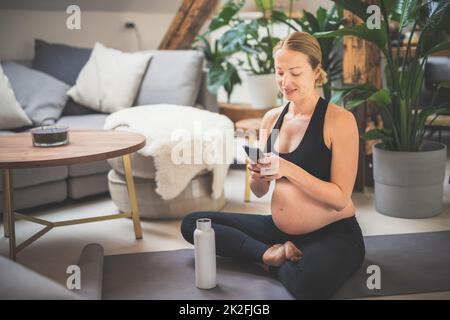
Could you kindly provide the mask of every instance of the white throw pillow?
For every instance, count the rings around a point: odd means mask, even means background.
[[[140,52],[136,53],[125,53],[115,49],[107,48],[100,43],[96,43],[88,61],[81,71],[77,79],[75,84],[67,93],[74,101],[98,111],[106,113],[111,113],[132,106],[152,54]]]
[[[1,64],[0,66],[0,129],[14,129],[26,126],[32,125],[32,121],[28,117],[25,112],[17,101],[14,93],[11,87],[9,80],[4,73]]]

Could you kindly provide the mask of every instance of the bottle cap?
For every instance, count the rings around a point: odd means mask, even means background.
[[[204,231],[209,231],[207,230],[211,229],[211,219],[207,218],[200,218],[202,219],[197,219],[196,222],[197,229]]]

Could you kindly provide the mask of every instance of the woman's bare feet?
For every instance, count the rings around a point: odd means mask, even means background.
[[[283,245],[285,249],[285,255],[286,259],[291,261],[296,262],[300,260],[302,258],[303,254],[300,249],[295,246],[291,241],[288,241]]]
[[[262,259],[264,264],[268,266],[279,266],[283,263],[284,263],[286,259],[285,250],[284,246],[280,244],[275,244],[266,250],[266,251],[263,255]]]
[[[262,258],[264,265],[269,266],[279,266],[287,260],[291,260],[289,261],[295,262],[299,261],[303,255],[303,253],[290,241],[288,241],[282,245],[280,244],[276,244],[267,249]]]

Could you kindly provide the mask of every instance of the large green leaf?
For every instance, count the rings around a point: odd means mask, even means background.
[[[445,41],[436,45],[421,55],[426,56],[428,56],[437,52],[443,51],[445,50],[449,50],[450,48],[450,41]]]
[[[228,93],[227,88],[232,90],[233,86],[242,82],[238,74],[238,72],[234,65],[228,62],[222,64],[213,66],[209,71],[207,76],[208,86],[208,90],[213,93],[217,95],[219,89],[223,86]]]
[[[313,35],[318,38],[324,38],[340,36],[355,36],[371,42],[375,44],[379,49],[384,50],[387,43],[387,36],[385,30],[385,24],[383,20],[381,29],[368,29],[365,24],[354,26],[346,27],[338,30],[314,33]]]
[[[374,102],[376,104],[381,107],[387,107],[392,103],[391,98],[391,94],[389,90],[387,89],[382,89],[372,94],[368,99],[368,101]]]
[[[316,31],[325,31],[325,27],[327,23],[327,10],[320,6],[317,10],[316,13],[316,17],[318,24],[318,30]]]
[[[332,0],[332,1],[340,6],[345,9],[351,12],[359,17],[364,21],[366,20],[367,14],[367,9],[369,5],[365,3],[358,0]]]
[[[397,8],[401,5],[399,3],[405,1],[403,0],[387,0],[389,1],[384,1],[384,5],[387,13],[390,18],[391,19],[395,21],[400,22],[401,14],[402,12]]]
[[[343,92],[344,95],[347,94],[353,90],[361,90],[375,92],[377,91],[377,89],[374,85],[366,83],[362,83],[360,84],[355,84],[347,85],[343,87],[333,87],[333,90],[336,92]]]
[[[255,3],[259,10],[264,13],[273,9],[274,1],[275,0],[254,0]]]
[[[427,5],[431,5],[430,15],[426,21],[425,25],[422,30],[423,33],[438,31],[440,27],[446,23],[445,19],[448,18],[448,14],[450,9],[450,1],[446,0],[442,0],[440,1],[435,1],[427,2]]]
[[[352,110],[360,106],[365,102],[367,101],[368,97],[368,93],[366,92],[361,92],[357,94],[356,94],[350,99],[348,99],[345,105],[345,108],[349,110]]]
[[[235,52],[241,48],[243,44],[242,39],[243,41],[243,31],[237,28],[235,29],[231,29],[225,32],[220,39],[220,43],[225,51]]]
[[[392,141],[393,139],[392,135],[392,131],[388,129],[373,129],[364,133],[361,137],[366,140],[377,140],[379,139],[386,142],[388,141]]]
[[[309,24],[311,33],[319,32],[320,31],[320,27],[318,22],[316,18],[313,14],[309,12],[304,10],[303,12],[305,17]]]
[[[376,104],[381,107],[386,108],[391,104],[390,91],[386,89],[382,89],[375,92],[372,90],[357,90],[357,89],[350,92],[349,97],[346,101],[346,108],[350,110],[354,109],[358,107],[362,104],[367,101],[372,102]]]
[[[430,54],[428,52],[438,45],[442,43],[448,42],[448,37],[445,33],[438,31],[430,33],[431,32],[429,32],[425,34],[421,34],[418,45],[417,49],[417,53],[419,57],[424,57],[428,55]]]
[[[419,113],[419,119],[424,123],[429,116],[434,115],[445,114],[449,112],[450,110],[450,103],[448,102],[435,107],[432,107],[424,109]]]
[[[296,21],[290,18],[283,12],[282,11],[274,10],[272,13],[271,18],[275,21],[280,22],[288,26],[295,31],[299,31],[299,29],[298,25],[294,24],[293,22],[297,23]]]
[[[232,19],[236,14],[243,6],[245,2],[246,1],[239,1],[237,2],[232,0],[228,0],[225,4],[219,14],[213,18],[208,28],[208,33],[216,30],[220,28],[228,25]]]
[[[399,15],[399,32],[403,31],[403,28],[412,22],[416,19],[419,12],[420,7],[421,3],[421,0],[398,0],[394,1],[386,1],[393,3],[393,11]]]
[[[335,93],[332,98],[332,102],[337,103],[345,102],[345,107],[348,109],[353,109],[359,106],[375,92],[377,91],[376,87],[372,85],[363,83],[365,84],[360,84],[348,85],[344,87],[338,88],[332,88]]]

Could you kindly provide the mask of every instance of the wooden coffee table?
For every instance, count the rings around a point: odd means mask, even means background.
[[[69,135],[69,144],[63,146],[43,148],[33,146],[30,132],[4,136],[0,136],[0,167],[3,171],[4,215],[4,231],[5,237],[9,237],[10,258],[15,260],[17,253],[55,227],[107,220],[122,218],[132,218],[136,239],[142,239],[140,220],[131,166],[130,154],[145,146],[145,136],[138,134],[124,131],[104,130],[70,130]],[[113,158],[122,157],[131,209],[131,212],[64,221],[52,222],[14,212],[13,189],[13,169],[22,168],[47,167],[86,163]],[[20,244],[16,246],[15,225],[15,219],[27,220],[44,226],[44,228]]]

